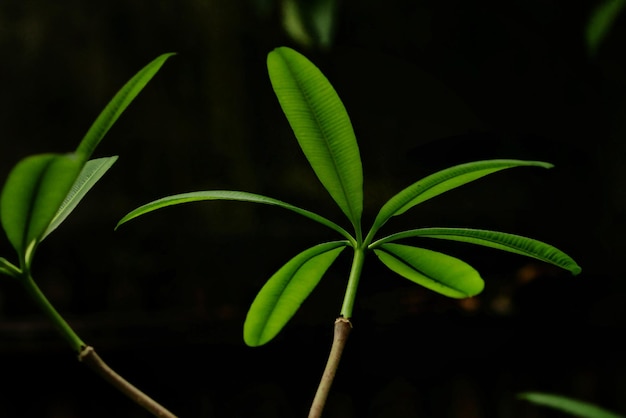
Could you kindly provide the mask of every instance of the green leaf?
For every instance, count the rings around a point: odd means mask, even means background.
[[[212,191],[205,191],[193,192],[168,196],[146,204],[137,208],[126,215],[118,222],[116,228],[129,221],[137,217],[145,214],[168,206],[199,201],[222,200],[242,201],[256,203],[266,204],[281,207],[295,212],[318,222],[338,232],[351,242],[354,242],[354,238],[345,230],[331,221],[321,216],[306,210],[272,198],[247,192],[235,191],[214,190]]]
[[[30,256],[26,253],[31,251],[41,239],[68,193],[83,165],[83,161],[75,154],[43,154],[28,157],[19,162],[10,173],[0,197],[0,217],[5,231],[10,242],[23,260],[28,262]]]
[[[391,235],[371,244],[369,248],[374,248],[385,243],[411,237],[424,237],[451,240],[480,245],[530,257],[555,265],[569,271],[576,276],[581,272],[581,267],[567,254],[555,247],[544,242],[522,236],[495,231],[477,229],[457,228],[421,228],[402,232]]]
[[[78,176],[53,219],[41,239],[42,240],[58,227],[76,207],[78,204],[97,182],[115,162],[118,156],[107,157],[91,160],[87,162]]]
[[[363,205],[363,177],[361,160],[356,139],[347,111],[331,84],[318,68],[302,55],[291,49],[281,46],[268,54],[267,63],[269,74],[273,88],[281,106],[307,159],[320,181],[359,232]]]
[[[382,244],[374,250],[379,259],[390,269],[396,273],[414,282],[443,295],[453,298],[466,298],[480,293],[484,287],[484,283],[478,272],[465,262],[445,254],[417,247],[388,243],[390,244]]]
[[[277,271],[266,283],[256,297],[249,310],[244,325],[244,341],[250,346],[259,346],[267,343],[276,336],[293,316],[304,301],[314,289],[330,266],[347,245],[346,241],[337,241],[317,245],[304,251],[293,258]]]
[[[616,414],[593,404],[558,395],[535,392],[526,392],[518,395],[518,398],[531,402],[535,404],[545,406],[568,413],[575,416],[585,418],[623,418],[623,416]]]
[[[626,5],[626,0],[605,0],[593,12],[586,29],[586,38],[588,51],[592,56],[596,52],[600,44],[605,38],[619,15]]]
[[[77,148],[77,152],[83,155],[85,160],[89,159],[95,149],[105,135],[123,112],[159,70],[166,60],[175,53],[167,53],[159,56],[143,68],[124,85],[102,111],[87,132]]]
[[[20,269],[15,266],[3,257],[0,257],[0,273],[16,278],[20,277],[21,272]]]
[[[514,167],[527,166],[534,166],[546,168],[552,168],[551,164],[545,162],[514,160],[487,160],[467,163],[448,168],[421,179],[392,197],[381,209],[375,220],[369,235],[370,237],[385,223],[392,217],[403,213],[414,206],[448,191],[498,171]]]

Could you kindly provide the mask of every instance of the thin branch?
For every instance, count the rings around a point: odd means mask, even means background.
[[[91,346],[85,346],[82,350],[78,357],[79,361],[83,362],[112,385],[118,389],[136,403],[144,408],[155,416],[163,418],[176,418],[176,416],[126,380],[109,367],[100,357]]]
[[[342,355],[347,339],[352,328],[352,324],[348,318],[338,317],[335,322],[334,331],[334,336],[332,345],[328,360],[314,399],[309,414],[308,418],[320,418],[324,407]]]

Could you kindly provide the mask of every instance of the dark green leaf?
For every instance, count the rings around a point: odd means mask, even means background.
[[[248,202],[265,204],[277,206],[290,210],[316,221],[336,231],[352,242],[355,239],[345,230],[331,221],[314,213],[275,199],[260,195],[245,192],[233,191],[213,190],[215,191],[205,191],[185,193],[166,197],[146,204],[132,211],[123,217],[118,223],[116,228],[124,223],[137,217],[164,207],[185,203],[200,201],[223,200],[243,201]]]
[[[626,0],[604,0],[593,12],[587,26],[586,35],[587,46],[589,53],[593,55],[597,50],[599,46],[607,35],[619,15],[626,5]]]
[[[535,404],[545,406],[568,413],[575,416],[583,418],[622,418],[624,417],[599,407],[593,404],[558,395],[534,392],[529,392],[518,395],[519,398],[529,401]]]
[[[517,235],[495,231],[463,228],[422,228],[393,234],[370,245],[370,248],[374,248],[384,243],[390,242],[409,237],[424,237],[451,240],[475,244],[493,248],[530,257],[552,264],[567,270],[576,275],[581,272],[581,268],[572,258],[562,251],[546,243],[533,239]]]
[[[454,298],[466,298],[480,293],[484,287],[484,283],[478,272],[465,262],[445,254],[421,248],[389,243],[380,245],[374,251],[380,260],[390,269],[400,275],[414,282],[443,295]]]
[[[44,154],[28,157],[18,163],[10,173],[0,197],[0,217],[5,231],[10,242],[23,260],[28,261],[28,254],[41,239],[68,193],[83,165],[83,161],[75,154],[60,155],[54,154]]]
[[[357,230],[359,229],[363,203],[363,181],[362,166],[358,147],[351,123],[345,108],[339,97],[330,83],[318,68],[302,55],[291,49],[283,47],[274,50],[268,55],[267,64],[272,85],[281,106],[307,159],[321,182],[341,209],[350,220]]]
[[[83,155],[85,160],[88,160],[99,143],[119,117],[141,91],[159,70],[166,60],[174,54],[168,53],[159,56],[143,68],[124,85],[107,105],[88,130],[78,147],[76,152]]]
[[[450,190],[504,169],[523,166],[536,166],[546,168],[552,168],[551,164],[545,162],[513,160],[486,160],[461,164],[438,172],[418,181],[400,192],[390,199],[381,209],[375,220],[370,236],[392,217],[399,215],[416,205]]]
[[[317,285],[326,271],[347,245],[346,241],[338,241],[318,245],[302,252],[288,262],[271,277],[263,287],[251,305],[244,324],[244,341],[250,346],[257,346],[265,344],[274,338],[282,329]]]

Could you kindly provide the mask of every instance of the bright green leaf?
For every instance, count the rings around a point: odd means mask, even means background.
[[[0,273],[16,278],[18,278],[19,277],[21,273],[20,269],[19,269],[3,257],[0,257]]]
[[[20,256],[24,261],[28,259],[26,252],[31,250],[41,239],[64,200],[81,169],[83,164],[82,160],[75,154],[60,155],[56,154],[43,154],[25,158],[16,165],[10,173],[0,197],[0,217],[5,231],[9,240]]]
[[[374,248],[384,243],[390,242],[409,237],[422,237],[442,239],[471,243],[501,250],[534,258],[557,266],[567,270],[577,276],[581,271],[580,266],[567,254],[555,247],[544,242],[522,236],[495,231],[463,228],[424,228],[405,231],[388,236],[370,245],[370,248]]]
[[[347,245],[346,241],[338,241],[321,244],[304,251],[293,258],[277,271],[266,283],[256,297],[249,310],[244,325],[244,341],[250,346],[259,346],[267,343],[276,336],[293,316],[304,301],[314,289],[330,266]]]
[[[390,269],[396,273],[414,282],[443,295],[453,298],[466,298],[480,293],[484,287],[484,282],[476,270],[466,263],[458,259],[445,254],[421,248],[389,243],[390,244],[382,244],[374,250],[379,259]]]
[[[193,192],[169,196],[149,203],[137,208],[126,215],[119,221],[116,228],[123,224],[137,217],[145,214],[168,206],[198,201],[225,200],[241,201],[265,204],[281,207],[295,212],[318,222],[338,232],[353,243],[354,240],[350,234],[338,225],[327,219],[314,213],[289,204],[272,198],[247,192],[215,190],[213,191],[205,191]]]
[[[115,162],[118,157],[114,156],[91,160],[86,163],[78,177],[75,181],[70,190],[50,224],[41,239],[42,241],[46,237],[60,225],[75,208],[88,192]]]
[[[599,407],[593,404],[558,395],[535,392],[529,392],[518,395],[518,398],[526,400],[535,404],[545,406],[568,413],[575,416],[583,418],[622,418],[624,417]]]
[[[349,117],[343,104],[331,84],[318,68],[305,57],[292,49],[281,46],[268,54],[267,65],[272,85],[281,106],[307,159],[321,182],[341,209],[352,223],[355,229],[359,230],[363,204],[363,181],[362,166],[358,146]]]
[[[546,168],[552,168],[551,164],[545,162],[513,160],[487,160],[467,163],[442,170],[418,181],[392,197],[381,209],[375,220],[370,236],[392,217],[403,213],[414,206],[455,188],[504,169],[523,166],[536,166]]]
[[[626,0],[604,0],[593,12],[586,29],[586,35],[587,47],[590,54],[594,54],[603,40],[607,35],[617,18],[626,5]]]
[[[76,152],[83,155],[85,160],[89,159],[95,149],[105,135],[123,112],[159,70],[166,60],[175,54],[171,53],[161,55],[152,61],[143,68],[124,85],[107,105],[88,130],[78,147]]]

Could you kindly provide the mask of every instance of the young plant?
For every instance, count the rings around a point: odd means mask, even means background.
[[[414,183],[391,198],[380,210],[369,230],[364,235],[361,223],[363,204],[363,175],[359,149],[348,114],[333,87],[319,69],[302,55],[291,49],[282,46],[269,53],[267,63],[270,78],[274,91],[304,154],[318,178],[351,223],[353,232],[318,214],[276,199],[247,192],[218,190],[193,192],[166,197],[139,207],[121,219],[118,226],[136,217],[161,208],[182,203],[211,200],[229,200],[268,204],[288,209],[313,220],[337,232],[341,239],[316,245],[298,254],[272,275],[253,301],[244,324],[244,341],[250,346],[263,345],[273,339],[289,321],[339,255],[349,246],[354,252],[343,303],[335,325],[335,335],[328,363],[311,408],[310,417],[320,416],[350,328],[356,293],[366,254],[372,253],[391,270],[407,279],[443,295],[454,298],[466,298],[480,293],[484,286],[482,278],[471,266],[454,257],[427,249],[399,243],[403,238],[418,237],[452,240],[481,245],[536,258],[578,274],[581,270],[574,260],[553,246],[530,238],[495,231],[459,228],[423,228],[404,231],[376,239],[377,233],[392,217],[400,215],[417,205],[450,190],[490,174],[509,168],[527,166],[550,168],[551,164],[537,161],[491,160],[466,163],[440,171]]]
[[[8,276],[23,285],[26,291],[50,319],[63,337],[78,355],[78,359],[86,364],[136,402],[157,416],[174,417],[171,413],[125,380],[105,364],[93,348],[89,346],[78,336],[41,291],[33,278],[31,268],[35,254],[42,241],[62,223],[95,184],[117,160],[118,156],[90,159],[96,147],[118,118],[172,54],[163,54],[152,61],[127,82],[108,104],[89,129],[74,152],[63,154],[52,153],[29,156],[20,161],[11,171],[0,195],[0,220],[9,241],[17,253],[17,263],[12,263],[0,256],[0,273]]]

